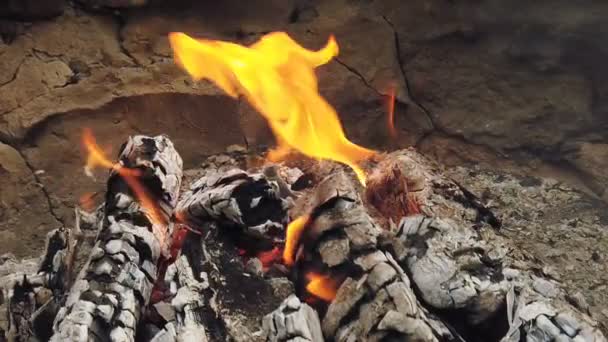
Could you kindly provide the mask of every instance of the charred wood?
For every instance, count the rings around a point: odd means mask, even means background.
[[[305,275],[311,272],[321,273],[330,284],[337,282],[335,298],[331,299],[321,320],[322,330],[325,338],[340,341],[362,340],[377,341],[387,338],[421,341],[447,341],[456,339],[445,325],[432,316],[420,305],[410,284],[410,279],[396,262],[391,254],[381,250],[379,246],[382,230],[368,214],[350,180],[341,172],[329,176],[317,186],[308,219],[297,252],[296,274]],[[305,290],[300,288],[300,296],[306,296]],[[305,284],[304,280],[298,280],[299,284]]]
[[[52,319],[58,310],[57,303],[62,296],[69,280],[71,265],[71,259],[75,243],[73,231],[62,228],[51,231],[47,235],[45,251],[34,272],[22,269],[14,269],[13,274],[2,279],[0,286],[3,290],[3,297],[7,298],[6,311],[8,315],[8,324],[1,330],[7,330],[6,338],[11,341],[27,341],[31,339],[49,339],[51,331],[51,325],[47,322]],[[22,264],[16,263],[15,268],[20,267]]]
[[[283,301],[283,303],[274,311],[266,316],[263,321],[264,330],[268,333],[267,341],[274,342],[320,342],[324,341],[317,312],[308,305],[300,301],[297,296],[291,295]]]
[[[193,227],[200,227],[211,221],[216,222],[225,228],[234,229],[248,237],[270,245],[283,242],[284,228],[288,220],[287,212],[288,202],[281,197],[281,186],[285,187],[285,184],[270,179],[262,173],[248,173],[239,169],[232,169],[225,171],[216,171],[208,172],[190,186],[190,190],[179,203],[175,217]]]
[[[166,271],[164,281],[169,287],[172,297],[170,304],[170,308],[160,308],[167,303],[156,303],[156,310],[162,312],[163,310],[167,313],[163,318],[168,321],[164,327],[151,341],[156,342],[183,341],[193,341],[206,342],[207,338],[203,318],[200,314],[201,308],[205,305],[204,301],[205,297],[203,293],[209,286],[206,273],[202,273],[195,277],[194,270],[185,255],[181,255]]]
[[[143,309],[148,303],[153,285],[157,276],[157,264],[165,248],[164,244],[171,228],[169,221],[177,200],[182,174],[182,160],[167,137],[163,136],[153,137],[133,136],[122,148],[118,167],[114,169],[108,181],[103,220],[96,244],[87,263],[76,279],[63,305],[55,319],[51,341],[134,341],[136,327]],[[138,179],[147,195],[158,205],[158,210],[143,205],[134,192],[120,174],[119,167],[139,171]]]

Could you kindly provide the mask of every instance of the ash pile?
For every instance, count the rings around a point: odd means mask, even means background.
[[[518,225],[467,184],[453,180],[464,174],[462,170],[448,171],[411,149],[375,156],[362,166],[368,176],[364,186],[350,169],[334,162],[294,159],[274,164],[240,150],[208,157],[201,168],[183,171],[181,158],[168,137],[133,136],[124,144],[116,164],[111,164],[104,201],[93,213],[77,209],[75,226],[50,232],[46,249],[39,260],[18,261],[6,258],[0,266],[0,284],[3,288],[2,307],[8,318],[1,322],[2,341],[454,341],[604,341],[602,321],[571,289],[572,285],[556,271],[519,250],[518,243],[506,233]]]

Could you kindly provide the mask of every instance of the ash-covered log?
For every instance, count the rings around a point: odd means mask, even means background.
[[[328,177],[317,185],[309,213],[301,219],[301,227],[290,225],[288,239],[293,238],[292,229],[302,229],[295,253],[294,273],[300,278],[296,282],[301,286],[297,294],[304,299],[314,296],[329,303],[325,308],[323,304],[315,306],[323,312],[322,328],[325,339],[339,341],[351,341],[355,340],[378,341],[388,338],[417,341],[448,341],[457,339],[445,325],[427,312],[419,303],[408,278],[391,254],[381,250],[379,244],[383,231],[369,215],[351,182],[341,171]],[[268,332],[271,337],[274,331],[272,326]]]
[[[260,243],[270,245],[283,242],[284,229],[288,221],[287,210],[289,205],[287,201],[281,197],[282,189],[286,186],[262,173],[248,173],[237,168],[224,171],[212,171],[208,172],[190,186],[190,191],[186,193],[178,205],[176,216],[179,220],[193,227],[202,227],[208,222],[213,221],[226,228],[236,229],[236,235],[245,235],[249,238],[256,240]]]
[[[300,301],[297,296],[291,295],[283,301],[283,303],[274,311],[266,316],[263,321],[263,326],[268,335],[266,341],[273,342],[320,342],[324,341],[317,312],[307,304]]]
[[[27,341],[31,339],[36,339],[42,341],[48,340],[52,334],[52,322],[58,311],[65,291],[69,289],[75,270],[79,269],[80,260],[87,252],[86,230],[93,233],[98,220],[98,211],[91,213],[85,213],[76,207],[75,212],[76,221],[72,230],[64,227],[50,231],[47,235],[44,253],[35,260],[16,261],[8,256],[8,260],[1,260],[0,273],[0,289],[3,293],[0,297],[0,312],[6,313],[6,320],[0,318],[0,342],[4,339],[11,341]]]
[[[67,284],[70,272],[70,262],[75,245],[71,231],[61,228],[48,232],[47,237],[45,251],[38,265],[37,272],[29,274],[20,269],[15,271],[11,279],[7,279],[0,285],[3,289],[3,296],[7,298],[8,328],[5,337],[11,341],[27,341],[33,339],[48,339],[51,333],[49,324],[45,324],[48,320],[53,318],[58,309],[56,306],[63,293]]]
[[[148,303],[153,285],[157,277],[157,264],[165,247],[165,243],[171,229],[170,218],[177,201],[182,175],[182,160],[169,139],[164,136],[151,137],[133,136],[121,149],[119,165],[115,166],[108,181],[103,220],[96,244],[87,263],[79,274],[54,322],[52,341],[134,341],[136,327],[142,311]],[[135,171],[126,176],[125,170]]]
[[[194,270],[186,255],[181,255],[174,263],[169,266],[165,274],[164,281],[168,286],[173,297],[170,303],[160,302],[154,305],[157,312],[165,314],[164,318],[167,322],[163,329],[156,334],[150,341],[154,342],[190,341],[207,342],[207,337],[203,318],[200,313],[201,309],[204,305],[205,298],[203,291],[209,288],[209,284],[206,273],[195,275]]]

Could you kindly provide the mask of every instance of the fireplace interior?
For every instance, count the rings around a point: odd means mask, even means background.
[[[608,93],[605,89],[608,6],[601,1],[443,0],[173,0],[3,0],[0,9],[0,341],[425,341],[507,342],[524,341],[607,341],[608,319]]]

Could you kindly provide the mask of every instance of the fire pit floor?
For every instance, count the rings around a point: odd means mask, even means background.
[[[273,184],[277,187],[262,191],[262,198],[278,196],[284,200],[290,219],[310,215],[298,245],[295,266],[285,265],[271,247],[285,248],[274,235],[255,237],[255,230],[226,224],[234,218],[231,205],[216,207],[195,227],[188,218],[178,217],[174,232],[184,229],[179,251],[159,278],[144,308],[136,326],[138,340],[173,341],[176,334],[199,327],[208,341],[281,341],[312,340],[323,332],[326,339],[345,340],[362,333],[367,341],[415,336],[425,341],[498,341],[509,332],[509,341],[519,340],[518,336],[541,336],[533,341],[545,341],[542,329],[558,329],[558,335],[579,341],[605,341],[596,329],[606,330],[608,298],[602,288],[608,281],[599,248],[608,246],[607,218],[594,200],[557,182],[544,179],[524,179],[507,175],[463,168],[445,170],[410,149],[379,157],[367,166],[370,170],[390,169],[390,160],[405,162],[397,170],[406,178],[404,197],[410,201],[396,215],[407,214],[406,220],[393,220],[394,206],[371,206],[366,195],[375,190],[372,171],[367,190],[360,186],[349,172],[346,185],[326,180],[346,171],[338,164],[296,158],[268,171],[259,155],[236,152],[209,156],[200,168],[185,170],[181,188],[182,197],[192,196],[197,179],[219,175],[222,187],[242,176],[230,176],[235,168],[248,170],[242,184]],[[64,307],[67,292],[52,281],[63,269],[37,267],[34,260],[5,259],[0,266],[0,283],[5,290],[2,310],[8,310],[13,317],[33,315],[33,333],[42,337],[58,330],[36,321]],[[77,211],[81,240],[93,242],[103,213],[87,214]],[[326,275],[331,297],[310,290],[307,269]],[[348,232],[348,220],[374,225],[373,242],[367,242]],[[398,287],[413,297],[415,309],[411,316],[402,316],[399,301],[391,297]],[[75,263],[65,284],[69,284],[92,250],[85,244],[76,252]],[[24,287],[33,294],[30,311],[14,311],[29,301],[15,297],[16,289]],[[198,304],[182,306],[175,302],[186,287],[195,293]],[[6,335],[22,333],[13,322],[1,322]],[[361,299],[353,301],[360,285],[368,289]],[[256,197],[257,186],[238,195]],[[359,210],[369,217],[359,221],[352,210]],[[418,328],[408,331],[414,319]],[[520,321],[508,321],[513,313]],[[45,297],[41,288],[51,288]],[[47,280],[36,281],[34,274]],[[596,250],[580,246],[598,246]],[[252,176],[255,169],[262,176]],[[578,323],[572,332],[567,328]]]

